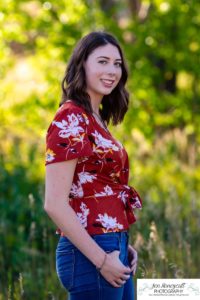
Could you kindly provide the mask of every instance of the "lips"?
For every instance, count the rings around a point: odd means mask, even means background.
[[[105,79],[101,79],[101,80],[104,85],[104,86],[108,87],[112,87],[113,83],[114,85],[115,80]]]

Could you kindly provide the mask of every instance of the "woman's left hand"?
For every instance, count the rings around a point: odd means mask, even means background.
[[[138,256],[137,252],[129,243],[128,248],[128,255],[129,265],[131,269],[131,270],[133,273],[134,276],[136,271],[137,266]]]

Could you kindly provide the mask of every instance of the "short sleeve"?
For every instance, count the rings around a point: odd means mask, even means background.
[[[65,161],[81,157],[90,156],[93,154],[92,145],[88,137],[89,120],[83,109],[75,106],[68,107],[67,105],[62,105],[56,113],[54,118],[49,127],[47,131],[46,138],[46,154],[45,165],[58,162]]]

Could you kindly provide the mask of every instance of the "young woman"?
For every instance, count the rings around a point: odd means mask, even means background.
[[[57,232],[60,236],[56,251],[56,269],[59,280],[69,293],[71,300],[134,300],[132,275],[136,272],[137,252],[128,243],[130,225],[136,221],[133,211],[136,208],[141,208],[141,198],[133,187],[128,186],[129,168],[128,155],[122,144],[113,137],[106,126],[111,121],[115,125],[122,121],[128,108],[129,98],[125,85],[128,75],[122,51],[116,39],[110,34],[103,32],[92,32],[80,40],[71,57],[62,83],[63,99],[47,131],[46,144],[46,167],[45,210],[57,227]]]

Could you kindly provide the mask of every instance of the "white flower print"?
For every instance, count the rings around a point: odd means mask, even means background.
[[[70,193],[71,195],[78,198],[82,198],[84,195],[84,193],[81,185],[79,181],[77,185],[74,183],[73,182],[71,188]]]
[[[91,175],[91,173],[87,172],[81,172],[77,174],[79,175],[78,176],[81,184],[83,184],[89,182],[91,183],[92,182],[97,178],[97,175]]]
[[[134,198],[135,202],[134,204],[131,204],[132,209],[138,208],[141,209],[142,207],[140,201],[138,197],[136,197]]]
[[[118,140],[116,140],[116,141],[121,149],[123,149],[123,147],[122,143]]]
[[[132,209],[139,208],[137,209],[141,209],[142,207],[139,197],[135,193],[133,194],[132,195],[130,186],[126,185],[123,186],[128,190],[124,190],[119,193],[118,198],[122,198],[121,199],[126,206],[128,200],[129,202],[129,203]]]
[[[96,193],[95,196],[97,197],[109,195],[113,195],[114,194],[112,188],[110,186],[106,185],[104,188],[104,193],[103,191],[99,193]]]
[[[95,145],[96,143],[97,147],[99,147],[103,148],[105,152],[107,150],[108,153],[109,149],[112,149],[114,151],[118,151],[119,149],[116,145],[112,143],[112,141],[105,138],[97,131],[95,129],[95,132],[91,134],[94,136],[95,140]]]
[[[126,191],[121,191],[118,196],[117,198],[121,198],[122,201],[125,205],[127,201],[127,197],[129,197],[129,194],[126,193]]]
[[[53,121],[52,124],[56,125],[57,127],[61,129],[59,132],[59,136],[62,138],[67,138],[70,136],[71,136],[75,137],[81,135],[79,134],[84,132],[84,131],[83,127],[79,126],[79,120],[80,122],[82,121],[83,123],[83,119],[81,115],[80,114],[76,115],[73,112],[72,114],[68,114],[67,117],[68,120],[63,120],[60,122]]]
[[[53,121],[52,124],[55,124],[58,128],[62,129],[66,129],[66,127],[68,123],[64,120],[60,121],[62,122]]]
[[[100,214],[98,214],[98,219],[95,220],[98,221],[99,221],[106,230],[116,230],[120,229],[119,230],[123,229],[123,225],[119,223],[117,223],[117,221],[116,217],[114,218],[110,216],[109,217],[107,213],[104,213],[104,215]]]
[[[77,212],[77,216],[84,228],[88,227],[87,226],[87,216],[89,215],[90,211],[87,207],[87,205],[85,203],[81,202],[80,209],[82,211],[81,213]]]

